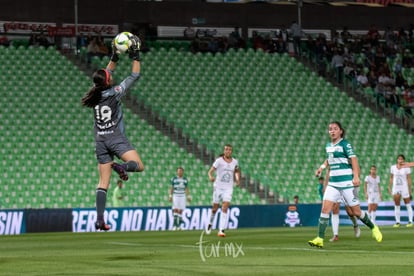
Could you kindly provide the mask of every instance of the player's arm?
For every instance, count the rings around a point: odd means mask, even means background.
[[[408,174],[407,177],[408,190],[409,192],[410,198],[412,194],[412,179],[411,174]]]
[[[364,193],[367,200],[368,198],[367,187],[368,183],[366,180],[364,183]]]
[[[390,177],[388,188],[389,195],[390,194],[392,194],[392,190],[393,180],[393,174],[391,174]]]
[[[237,187],[238,186],[240,185],[241,177],[241,169],[237,166],[235,169],[234,175]]]
[[[379,193],[380,199],[382,202],[383,198],[382,195],[382,191],[380,183],[378,183],[379,187],[378,191],[379,189]]]
[[[208,173],[209,180],[212,182],[216,181],[215,180],[214,171],[215,173],[216,169],[213,165],[209,170]]]
[[[414,162],[405,162],[402,167],[414,167]]]
[[[169,201],[172,202],[173,188],[172,184],[169,190]]]
[[[129,57],[133,60],[132,67],[132,73],[140,73],[140,52],[141,42],[139,38],[135,35],[133,35],[130,39],[132,43],[132,44],[128,50]]]
[[[190,202],[191,202],[192,198],[190,194],[189,188],[187,187],[186,186],[185,191],[187,197],[187,201]]]
[[[360,174],[360,170],[359,163],[357,157],[356,158],[355,156],[350,158],[351,160],[352,169],[353,173],[353,185],[357,187],[360,186],[360,177],[359,179]]]
[[[107,69],[113,72],[115,70],[117,62],[118,62],[119,58],[119,57],[118,53],[114,44],[114,41],[112,41],[111,46],[111,51],[112,51],[110,60],[106,68]]]
[[[323,185],[323,193],[325,193],[326,188],[329,182],[330,174],[330,168],[328,165],[327,169]]]
[[[317,177],[321,176],[323,170],[328,167],[328,160],[326,159],[323,163],[315,172],[315,176]]]

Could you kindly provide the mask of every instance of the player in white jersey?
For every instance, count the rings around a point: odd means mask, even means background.
[[[229,208],[232,197],[234,181],[238,187],[240,184],[241,173],[236,159],[232,157],[232,146],[228,144],[224,146],[224,153],[217,158],[208,172],[208,175],[211,182],[214,182],[213,191],[213,204],[210,216],[210,220],[205,232],[210,235],[215,215],[219,207],[220,201],[222,204],[218,236],[225,237],[224,229],[226,229],[228,208]],[[216,176],[213,176],[215,172]]]
[[[171,179],[171,186],[169,192],[169,201],[172,202],[172,206],[174,219],[174,222],[172,230],[181,230],[182,217],[182,213],[186,206],[186,201],[191,202],[191,197],[188,186],[188,179],[184,175],[184,170],[182,167],[178,167],[176,176]]]
[[[335,203],[342,197],[346,203],[351,209],[353,214],[372,230],[372,235],[378,242],[382,242],[382,234],[377,226],[373,224],[366,213],[361,210],[359,200],[354,194],[354,187],[360,185],[360,178],[359,180],[360,169],[357,157],[352,146],[348,141],[344,139],[345,135],[345,131],[339,122],[330,122],[328,132],[330,136],[330,141],[326,146],[327,159],[329,165],[327,175],[329,179],[323,198],[322,208],[319,220],[318,229],[318,237],[308,241],[308,245],[322,248],[326,229],[328,225],[330,213]]]
[[[397,158],[397,164],[391,166],[391,172],[389,184],[388,191],[393,197],[394,202],[395,206],[394,208],[395,214],[395,218],[396,222],[393,227],[397,228],[401,226],[400,215],[400,203],[402,198],[406,206],[408,215],[408,222],[407,227],[413,227],[413,210],[411,204],[412,183],[411,172],[411,168],[407,167],[407,163],[405,166],[405,159],[404,155],[400,154]]]
[[[364,189],[365,196],[367,200],[368,206],[368,214],[372,222],[375,223],[376,217],[376,212],[378,207],[378,203],[383,200],[382,199],[382,194],[380,186],[380,176],[376,174],[377,169],[375,165],[372,165],[370,169],[370,174],[365,178]]]

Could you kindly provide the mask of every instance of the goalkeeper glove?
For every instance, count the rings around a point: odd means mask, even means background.
[[[130,37],[131,42],[131,46],[129,48],[128,53],[129,51],[129,56],[131,59],[139,61],[140,60],[140,56],[139,51],[140,51],[141,43],[140,39],[135,35],[131,36],[133,37]]]
[[[112,50],[112,54],[110,60],[113,62],[117,62],[119,59],[118,52],[115,46],[113,41],[112,40],[111,46]]]

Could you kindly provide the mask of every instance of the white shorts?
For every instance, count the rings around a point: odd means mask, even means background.
[[[331,186],[327,186],[322,200],[326,200],[334,202],[341,202],[342,199],[344,203],[344,204],[351,207],[356,206],[360,204],[358,197],[357,191],[358,191],[356,188],[340,189]]]
[[[372,193],[368,193],[368,198],[367,203],[370,204],[377,204],[381,201],[379,193],[374,193],[374,192]]]
[[[410,196],[408,189],[408,185],[393,185],[392,191],[392,195],[400,194],[402,197],[403,198],[409,198]]]
[[[184,210],[186,207],[186,196],[184,195],[173,195],[172,201],[173,205],[172,208],[175,209]]]
[[[223,202],[231,202],[233,190],[233,188],[219,189],[221,188],[214,188],[213,197],[213,203],[216,204],[220,203],[220,201]]]
[[[359,198],[359,194],[360,188],[359,186],[353,188],[353,193],[356,198]],[[343,203],[345,206],[349,206],[344,199],[342,195],[341,198],[336,202],[340,204]]]

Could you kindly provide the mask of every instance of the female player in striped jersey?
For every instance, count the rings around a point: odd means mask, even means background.
[[[357,218],[353,215],[352,210],[347,204],[345,200],[342,197],[332,206],[331,223],[333,234],[331,239],[328,240],[331,242],[335,242],[339,240],[339,227],[340,221],[339,217],[340,211],[340,207],[341,203],[344,203],[345,209],[353,225],[354,232],[355,238],[359,238],[361,233],[360,228],[358,224]],[[318,169],[315,174],[317,177],[322,174],[322,171],[329,166],[327,158],[322,165]],[[353,192],[356,198],[358,197],[359,191],[359,186],[354,186]],[[327,175],[327,179],[324,179],[323,190],[324,191],[329,180],[329,175]]]
[[[322,248],[326,230],[329,220],[329,216],[335,203],[342,197],[347,204],[351,209],[353,214],[372,230],[372,235],[378,242],[382,242],[382,234],[377,226],[373,224],[366,213],[361,210],[359,201],[354,194],[354,186],[360,186],[360,181],[359,177],[360,173],[360,169],[357,157],[351,144],[345,138],[345,132],[340,123],[335,121],[329,124],[328,132],[331,140],[326,146],[326,150],[329,167],[327,174],[329,179],[323,198],[322,208],[318,226],[318,236],[312,240],[308,241],[309,245]]]
[[[126,93],[129,88],[139,79],[140,73],[140,65],[139,56],[140,42],[138,36],[131,37],[132,45],[129,50],[129,55],[132,60],[132,73],[127,77],[118,85],[113,85],[112,73],[115,69],[119,58],[114,45],[111,59],[106,68],[97,70],[93,75],[93,86],[82,99],[83,106],[93,109],[94,113],[95,147],[95,153],[98,161],[99,179],[99,183],[96,192],[96,203],[97,219],[95,225],[96,230],[109,230],[110,226],[105,223],[104,216],[107,195],[107,191],[110,183],[110,179],[113,169],[117,172],[122,180],[128,180],[128,176],[127,172],[140,172],[144,170],[144,166],[137,152],[128,140],[125,134],[124,127],[123,114],[121,106],[121,99]],[[115,155],[126,163],[119,164],[114,162]]]
[[[181,230],[182,217],[182,213],[186,206],[186,201],[191,202],[191,197],[188,186],[188,179],[184,175],[184,169],[178,166],[176,176],[172,177],[171,182],[171,186],[169,192],[169,200],[172,204],[173,213],[174,221],[172,230]]]
[[[213,191],[213,205],[210,216],[210,220],[205,233],[210,235],[215,215],[219,207],[220,200],[222,202],[222,206],[220,219],[220,223],[218,235],[220,237],[225,237],[224,229],[226,229],[228,209],[232,198],[234,181],[236,181],[236,185],[240,185],[240,181],[241,173],[236,159],[232,157],[232,153],[233,149],[231,145],[227,144],[224,148],[224,153],[217,158],[208,172],[208,175],[211,182],[214,182]],[[214,176],[214,172],[216,173],[216,177]]]

